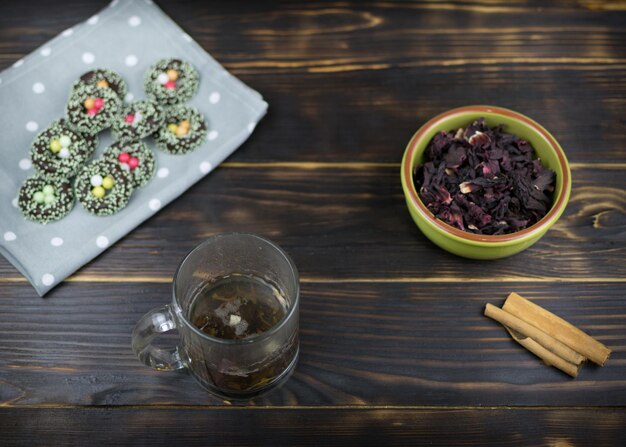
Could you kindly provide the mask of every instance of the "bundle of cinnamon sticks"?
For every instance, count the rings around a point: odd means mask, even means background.
[[[551,365],[575,378],[583,364],[587,359],[603,367],[611,352],[609,348],[571,324],[550,312],[515,293],[510,293],[501,309],[490,304],[486,305],[484,315],[501,323],[506,329],[515,341],[543,360],[546,364]]]

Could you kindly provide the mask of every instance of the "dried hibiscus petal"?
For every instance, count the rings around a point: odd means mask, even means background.
[[[529,142],[503,130],[503,125],[489,129],[482,117],[463,129],[439,132],[431,141],[425,152],[424,164],[416,167],[414,173],[414,182],[421,199],[437,218],[456,228],[473,233],[495,235],[516,232],[534,224],[544,216],[551,207],[555,181],[555,172],[542,166]]]

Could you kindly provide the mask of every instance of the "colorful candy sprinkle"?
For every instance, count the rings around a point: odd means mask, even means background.
[[[179,124],[173,123],[168,124],[167,129],[173,134],[179,137],[186,136],[189,132],[191,124],[189,120],[182,120]]]
[[[57,153],[61,150],[62,146],[59,140],[57,139],[53,139],[50,143],[50,148],[53,153]]]
[[[34,202],[40,204],[44,203],[47,205],[54,203],[56,199],[55,194],[55,188],[51,185],[45,185],[41,191],[37,191],[33,194],[33,198]]]
[[[128,162],[130,169],[134,169],[138,167],[139,163],[139,159],[136,157],[131,157]]]
[[[132,157],[129,153],[125,152],[123,152],[118,155],[118,161],[120,162],[121,166],[124,170],[131,170],[137,168],[139,165],[139,159],[136,157]]]
[[[176,86],[176,82],[171,80],[168,80],[164,85],[165,88],[168,89],[174,89]]]
[[[103,182],[103,177],[100,175],[96,174],[91,177],[90,180],[91,185],[95,187],[101,186]]]
[[[69,147],[69,146],[71,143],[71,138],[66,135],[62,135],[59,139],[59,141],[62,147]]]
[[[134,119],[134,115],[132,114],[127,114],[124,119],[126,123],[133,123]]]
[[[64,159],[69,157],[70,155],[69,149],[66,147],[62,147],[58,154],[59,157]]]
[[[96,186],[98,187],[94,187],[91,191],[93,196],[94,196],[97,198],[103,198],[105,195],[105,189],[101,186]]]
[[[160,73],[157,78],[157,81],[161,84],[166,84],[170,79],[167,73]]]
[[[92,116],[98,113],[100,109],[104,106],[104,102],[102,98],[92,98],[90,97],[86,99],[85,100],[83,104],[88,114]]]
[[[169,69],[166,73],[168,77],[168,79],[172,81],[176,81],[177,80],[179,76],[178,71],[177,71],[173,69]]]
[[[109,83],[104,79],[102,79],[98,81],[96,85],[99,88],[107,88],[109,87]]]
[[[102,185],[106,190],[113,188],[113,187],[115,184],[115,180],[110,176],[105,176],[103,180],[102,181]]]

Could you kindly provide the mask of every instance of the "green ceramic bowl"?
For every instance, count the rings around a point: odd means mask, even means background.
[[[433,242],[442,248],[459,256],[476,259],[495,259],[510,256],[527,248],[539,240],[563,213],[569,198],[571,189],[571,172],[564,152],[554,137],[540,125],[528,117],[510,110],[491,106],[479,105],[452,109],[433,118],[421,127],[408,143],[402,162],[401,171],[402,184],[410,214],[421,231]],[[413,168],[422,162],[425,149],[436,133],[443,130],[447,131],[464,127],[482,116],[490,127],[503,124],[506,131],[529,141],[534,148],[543,165],[555,171],[556,177],[553,206],[541,220],[532,226],[518,232],[496,236],[468,233],[453,227],[436,218],[421,201],[413,182]]]

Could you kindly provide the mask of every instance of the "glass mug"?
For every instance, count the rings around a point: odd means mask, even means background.
[[[267,239],[251,234],[232,233],[214,236],[197,246],[183,259],[174,276],[172,301],[170,305],[151,310],[138,321],[133,331],[132,347],[139,360],[158,371],[169,371],[185,369],[204,387],[210,392],[221,397],[242,399],[256,396],[282,383],[289,377],[297,362],[299,350],[298,328],[299,324],[299,280],[297,270],[293,262],[281,248]],[[272,288],[284,307],[284,315],[276,324],[267,330],[246,338],[237,339],[219,338],[203,331],[191,322],[191,313],[194,308],[194,303],[203,292],[225,278],[231,278],[235,276],[259,279]],[[153,345],[152,341],[157,335],[174,329],[178,330],[179,342],[175,348],[167,350]],[[231,321],[241,323],[239,316],[230,316]]]

